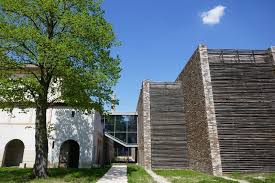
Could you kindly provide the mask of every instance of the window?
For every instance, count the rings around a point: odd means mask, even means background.
[[[75,115],[75,111],[72,111],[71,116],[72,117],[76,116]]]
[[[137,116],[135,115],[111,115],[104,118],[105,122],[105,126],[104,127],[106,132],[121,140],[126,143],[135,144],[137,143]]]

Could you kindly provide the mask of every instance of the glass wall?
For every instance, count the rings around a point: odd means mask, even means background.
[[[105,132],[106,132],[115,137],[119,139],[128,144],[137,144],[137,115],[108,115],[110,116],[106,116],[103,120],[105,128]]]

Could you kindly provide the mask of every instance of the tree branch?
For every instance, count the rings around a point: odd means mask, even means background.
[[[3,8],[3,10],[11,13],[16,13],[14,14],[20,15],[20,14],[25,17],[27,18],[32,22],[36,29],[40,31],[40,29],[37,24],[33,19],[33,18],[28,15],[25,14],[21,12],[20,13],[13,10],[10,10]]]
[[[28,50],[30,54],[31,53],[36,59],[37,61],[37,56],[32,50],[28,48],[26,44],[23,42],[22,42],[21,46],[27,50],[27,52]]]

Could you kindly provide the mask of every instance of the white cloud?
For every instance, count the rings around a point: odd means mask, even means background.
[[[215,7],[214,8],[209,10],[210,11],[206,11],[201,14],[201,19],[202,17],[203,24],[212,25],[218,24],[219,23],[221,18],[224,14],[224,11],[226,7],[222,6],[223,5],[219,5]]]

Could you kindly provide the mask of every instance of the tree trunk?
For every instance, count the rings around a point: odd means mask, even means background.
[[[47,167],[48,163],[48,141],[47,134],[46,117],[47,103],[43,102],[41,102],[42,104],[38,106],[37,107],[36,112],[35,131],[35,152],[36,150],[35,163],[33,169],[33,173],[36,178],[46,178],[48,175]]]

